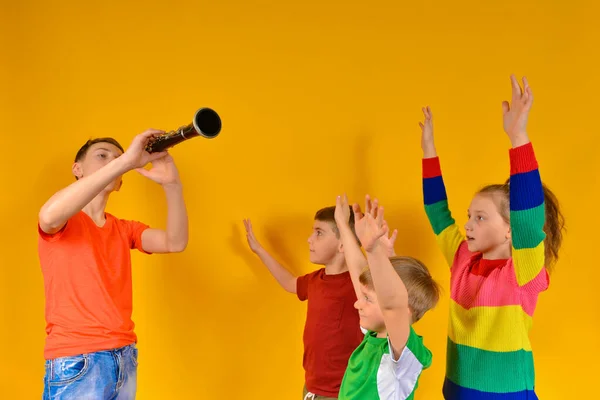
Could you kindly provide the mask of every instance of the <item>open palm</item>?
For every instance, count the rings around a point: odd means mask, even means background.
[[[359,205],[355,203],[352,207],[355,218],[355,225],[357,225],[360,220],[364,219],[366,214],[371,214],[374,219],[377,220],[379,214],[381,219],[379,223],[385,231],[379,238],[379,242],[385,249],[388,257],[392,257],[396,255],[394,247],[398,234],[397,228],[388,237],[389,229],[387,223],[383,218],[383,208],[378,206],[378,199],[371,201],[370,196],[366,194],[365,205],[365,213],[364,215]],[[358,234],[358,227],[356,226],[357,236],[361,237]],[[367,223],[366,221],[362,223]]]
[[[511,103],[505,100],[502,104],[503,112],[503,126],[505,131],[511,140],[513,140],[521,135],[526,135],[526,128],[529,114],[533,101],[533,94],[526,78],[523,78],[523,90],[521,87],[515,76],[511,74],[512,96]]]
[[[261,245],[255,237],[250,219],[244,219],[244,226],[245,228],[247,241],[250,248],[254,253],[261,249]]]
[[[429,106],[421,108],[424,115],[424,121],[418,123],[422,131],[421,144],[423,150],[432,145],[434,141],[433,132],[433,124],[432,120],[433,116],[432,115],[431,108]]]
[[[356,233],[363,247],[367,251],[372,251],[381,243],[380,239],[388,233],[389,229],[383,218],[384,211],[382,207],[378,206],[377,198],[371,203],[369,196],[367,194],[366,199],[365,214],[361,213],[357,205],[354,206],[355,220],[355,227]]]

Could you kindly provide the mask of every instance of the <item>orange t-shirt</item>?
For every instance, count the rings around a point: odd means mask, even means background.
[[[103,227],[98,227],[88,215],[81,211],[70,219],[60,232],[50,235],[43,232],[38,223],[38,252],[43,275],[45,292],[46,342],[44,350],[45,359],[74,355],[121,347],[137,341],[131,316],[132,308],[131,250],[136,249],[142,252],[141,233],[150,226],[140,222],[119,219],[108,213]]]

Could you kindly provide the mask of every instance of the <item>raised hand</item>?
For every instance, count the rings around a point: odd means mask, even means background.
[[[389,237],[385,234],[379,238],[379,242],[386,250],[386,254],[390,257],[396,256],[395,250],[394,248],[398,233],[396,228]],[[374,215],[378,215],[378,200],[371,201],[370,196],[366,194],[365,203],[365,212],[370,213],[374,213]],[[355,221],[357,221],[362,218],[363,218],[364,214],[362,212],[359,204],[355,203],[352,207],[355,217]],[[387,227],[387,222],[383,219],[383,223]]]
[[[503,126],[505,131],[514,147],[525,144],[529,141],[526,129],[529,114],[533,101],[533,93],[528,83],[527,78],[523,77],[523,87],[522,89],[516,77],[511,74],[512,95],[511,104],[507,101],[502,101],[503,117]]]
[[[246,236],[248,244],[251,250],[255,253],[257,253],[262,247],[255,237],[253,231],[251,221],[248,219],[244,219],[244,225],[246,232]]]
[[[383,236],[379,239],[380,243],[385,247],[388,257],[392,257],[396,256],[394,245],[397,238],[398,233],[398,229],[394,229],[394,230],[388,238],[387,234]],[[387,224],[384,220],[384,222],[387,227]]]
[[[356,205],[355,208],[355,227],[358,238],[366,251],[371,252],[375,250],[381,243],[379,239],[386,235],[389,231],[387,224],[383,218],[383,207],[379,206],[376,199],[372,204],[368,195],[365,207],[365,213],[356,212]]]
[[[433,132],[433,118],[431,110],[429,106],[421,108],[424,115],[424,121],[419,123],[422,132],[421,141],[421,145],[425,159],[426,158],[436,157],[436,153]]]
[[[336,204],[334,216],[337,225],[345,224],[343,225],[349,224],[350,214],[351,211],[348,203],[348,199],[346,193],[342,196],[337,196],[336,200]]]

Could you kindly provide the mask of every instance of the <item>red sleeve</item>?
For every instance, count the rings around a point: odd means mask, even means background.
[[[47,242],[51,242],[59,240],[63,235],[68,228],[74,223],[76,227],[80,222],[80,212],[72,216],[58,232],[51,234],[44,232],[41,228],[39,221],[38,220],[37,226],[38,230],[38,234],[40,238]]]
[[[441,175],[441,169],[440,160],[438,156],[431,158],[426,158],[422,159],[422,172],[423,178],[432,178],[437,177]]]
[[[529,172],[535,170],[539,168],[537,160],[534,151],[532,143],[528,142],[527,144],[514,148],[509,149],[509,154],[511,162],[511,169],[510,174],[513,175]]]
[[[130,249],[136,249],[141,252],[147,254],[152,254],[144,250],[142,246],[142,234],[145,230],[150,228],[149,225],[137,221],[125,220],[120,221],[125,225],[129,240],[130,245]]]
[[[38,229],[38,233],[39,237],[43,239],[44,241],[51,242],[58,240],[62,236],[66,229],[68,224],[68,221],[61,229],[61,230],[53,234],[50,234],[43,231],[38,221],[37,227]]]
[[[299,300],[304,301],[308,299],[308,286],[309,280],[312,274],[307,274],[303,276],[299,276],[296,280],[296,292],[299,299]]]

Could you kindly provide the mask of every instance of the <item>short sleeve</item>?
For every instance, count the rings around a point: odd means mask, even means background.
[[[50,234],[43,231],[40,225],[39,221],[38,220],[37,226],[38,230],[38,234],[41,239],[47,242],[53,242],[58,240],[62,237],[63,233],[66,231],[68,224],[69,226],[69,221],[57,232],[53,234]]]
[[[145,230],[150,228],[149,225],[142,223],[138,221],[126,220],[120,220],[119,222],[124,226],[128,237],[130,249],[136,249],[141,252],[147,254],[152,254],[144,250],[142,246],[142,234]]]
[[[299,276],[296,280],[296,290],[297,296],[299,300],[304,301],[308,299],[308,283],[310,278],[312,274],[305,274],[307,275]]]
[[[409,337],[405,346],[400,356],[397,360],[394,359],[392,347],[388,337],[390,356],[393,362],[396,379],[400,381],[402,388],[406,383],[406,388],[413,388],[423,370],[431,366],[432,358],[432,354],[430,350],[426,348],[420,336],[416,334],[411,326]]]
[[[67,231],[71,231],[76,232],[81,229],[82,221],[82,211],[80,211],[67,220],[67,221],[59,231],[52,234],[47,233],[42,230],[39,220],[37,224],[38,230],[38,234],[39,238],[47,242],[53,242],[57,241],[63,237]]]

